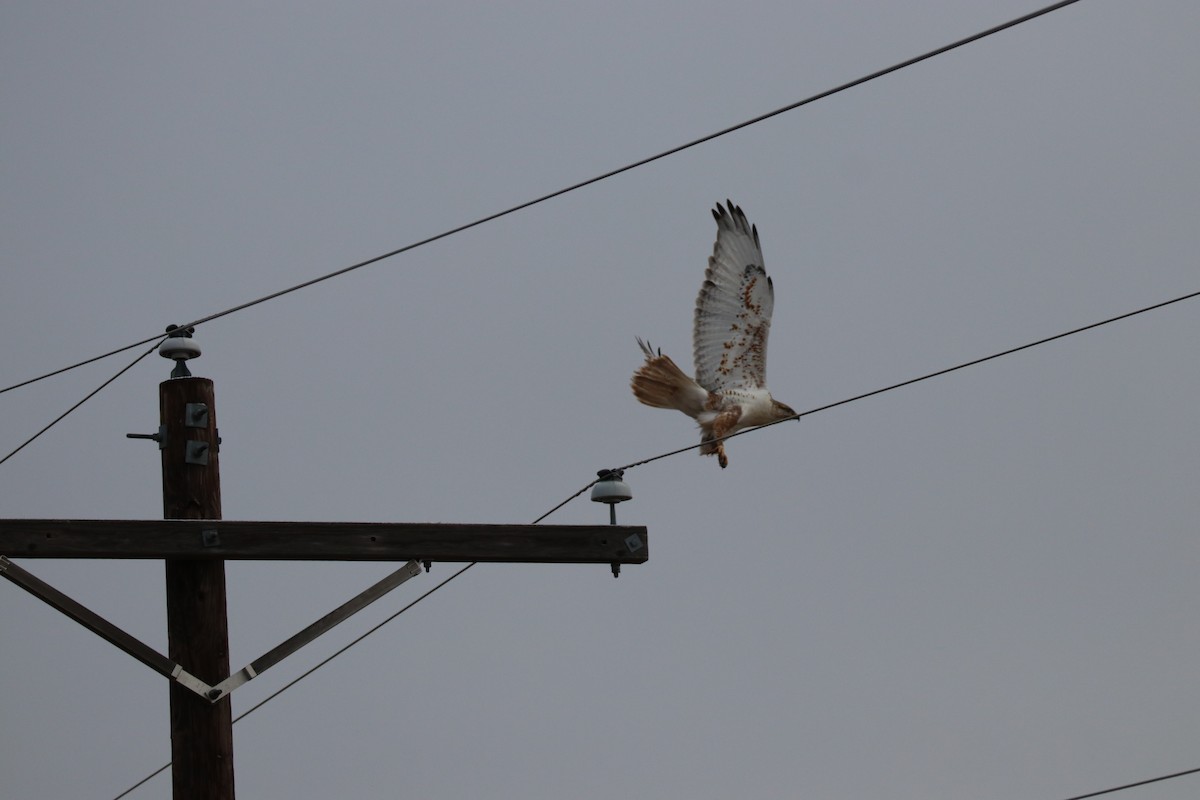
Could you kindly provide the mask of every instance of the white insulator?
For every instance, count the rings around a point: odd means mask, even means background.
[[[171,337],[166,339],[159,345],[158,352],[162,357],[178,361],[191,359],[201,355],[201,348],[193,338]]]
[[[591,501],[613,504],[629,500],[633,497],[631,488],[616,475],[610,473],[608,477],[604,477],[593,486],[591,494]]]

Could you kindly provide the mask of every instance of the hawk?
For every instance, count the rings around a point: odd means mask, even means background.
[[[698,421],[702,434],[701,455],[717,455],[722,469],[728,465],[723,438],[739,430],[797,416],[793,409],[773,399],[766,385],[767,344],[774,299],[772,281],[766,274],[757,229],[749,223],[742,209],[727,200],[724,207],[718,204],[712,212],[717,224],[717,236],[695,307],[693,337],[695,380],[688,377],[672,360],[640,338],[636,339],[646,359],[631,379],[633,393],[640,402],[652,407],[677,409]]]

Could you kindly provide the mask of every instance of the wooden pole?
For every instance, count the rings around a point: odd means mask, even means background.
[[[179,377],[160,383],[164,519],[221,519],[221,505],[213,382],[207,378]],[[220,560],[169,559],[165,562],[169,658],[202,680],[214,684],[230,675],[224,562]],[[173,681],[170,690],[173,800],[234,800],[234,785],[231,704],[228,696],[213,705]]]

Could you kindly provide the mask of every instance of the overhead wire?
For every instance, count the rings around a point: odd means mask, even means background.
[[[1109,794],[1158,782],[1169,780],[1193,774],[1200,773],[1200,767],[1173,773],[1159,776],[1101,790],[1066,798],[1065,800],[1084,800],[1102,795]]]
[[[191,321],[180,327],[186,328],[195,327],[368,266],[490,222],[676,154],[893,73],[1038,18],[1073,4],[1080,0],[1061,0],[1029,13],[797,101],[595,176],[423,239],[289,287]],[[62,373],[152,341],[158,334],[91,358],[0,389],[0,394]]]
[[[1196,291],[1027,343],[897,383],[801,412],[789,417],[713,439],[710,443],[722,442],[759,429],[794,420],[836,407],[911,385],[956,371],[1077,334],[1200,296],[1200,291]],[[1,465],[131,368],[156,349],[158,341],[151,348],[140,355],[133,361],[12,451],[0,459]],[[618,469],[626,470],[699,448],[704,443],[698,443],[666,452],[624,465]],[[539,521],[573,500],[596,483],[594,480],[541,517]]]
[[[151,337],[133,343],[52,371],[17,383],[0,389],[0,394],[35,383],[40,381],[104,359],[127,351],[156,339],[161,340],[163,335],[159,334],[155,337]],[[159,344],[156,340],[155,347]]]
[[[41,436],[66,417],[138,363],[148,355],[156,350],[160,342],[156,343],[115,374],[40,430],[2,458],[0,458],[0,464],[4,463],[21,450]]]
[[[798,419],[853,402],[888,392],[996,359],[1152,311],[1200,296],[1200,291],[1196,291],[1040,339],[913,378],[804,411],[797,414],[710,440],[707,444],[714,444],[782,423]],[[617,469],[626,470],[696,449],[707,443],[702,442],[660,454],[625,465]]]

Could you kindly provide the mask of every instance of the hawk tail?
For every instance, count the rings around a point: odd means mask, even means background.
[[[651,349],[649,345],[639,339],[639,343],[646,354],[646,361],[635,373],[631,381],[632,392],[640,402],[651,407],[676,409],[694,418],[704,411],[709,393],[690,378],[668,357]]]

